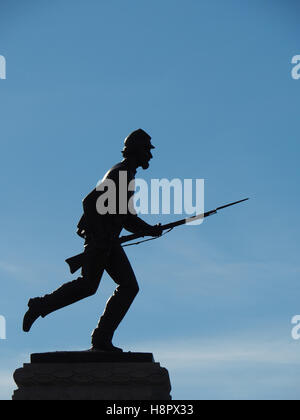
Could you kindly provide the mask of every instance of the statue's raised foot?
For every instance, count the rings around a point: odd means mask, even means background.
[[[41,311],[41,307],[42,303],[41,304],[42,299],[40,298],[29,299],[28,306],[29,308],[24,317],[23,322],[23,330],[24,332],[28,332],[30,331],[32,326],[37,319],[42,315]]]

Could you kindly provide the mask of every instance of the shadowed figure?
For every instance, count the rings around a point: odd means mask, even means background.
[[[125,138],[123,153],[124,160],[109,170],[98,187],[93,190],[83,201],[83,207],[84,213],[78,225],[78,235],[85,239],[84,253],[72,258],[66,261],[76,260],[76,268],[72,272],[81,267],[81,276],[75,280],[65,284],[53,293],[40,298],[29,299],[29,309],[25,315],[23,323],[23,331],[29,332],[33,324],[40,316],[44,317],[53,312],[95,294],[98,288],[104,269],[118,286],[109,300],[97,326],[92,335],[92,350],[101,351],[123,351],[112,344],[112,339],[115,331],[126,314],[139,290],[136,278],[129,261],[121,245],[117,240],[123,228],[133,233],[140,233],[152,236],[158,236],[162,235],[162,229],[159,225],[151,226],[137,216],[132,207],[133,190],[128,191],[128,186],[134,180],[138,166],[148,170],[150,160],[153,158],[151,151],[154,147],[151,143],[151,138],[145,131],[138,129]],[[115,186],[114,197],[106,195],[112,182]],[[104,214],[100,209],[108,209],[111,202],[115,211]],[[124,212],[124,196],[126,201],[126,208]],[[108,202],[112,197],[116,200]]]

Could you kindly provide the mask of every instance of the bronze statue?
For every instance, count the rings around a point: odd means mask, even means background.
[[[95,294],[99,285],[104,269],[118,286],[106,305],[106,307],[97,327],[92,334],[92,351],[107,351],[122,352],[122,350],[112,345],[112,340],[114,333],[126,314],[139,290],[136,278],[129,261],[118,239],[123,228],[134,234],[140,234],[156,237],[162,234],[161,225],[151,226],[138,217],[128,206],[134,192],[127,194],[126,211],[120,212],[119,199],[128,187],[129,183],[134,180],[137,168],[141,167],[145,170],[149,167],[149,163],[153,156],[151,152],[154,147],[151,143],[151,138],[144,130],[140,129],[130,134],[125,140],[123,154],[124,160],[111,168],[102,181],[110,180],[114,182],[116,189],[117,212],[113,214],[100,214],[97,208],[98,200],[105,192],[95,188],[83,201],[83,207],[84,213],[78,225],[78,234],[85,239],[84,251],[79,264],[82,268],[81,276],[75,280],[65,284],[51,294],[45,296],[32,299],[28,302],[29,309],[25,315],[23,323],[23,331],[29,332],[34,322],[40,317],[44,317],[53,312]],[[120,172],[126,175],[127,185],[120,185]]]

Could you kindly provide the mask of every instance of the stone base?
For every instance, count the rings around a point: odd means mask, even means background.
[[[171,386],[168,371],[155,362],[151,353],[122,353],[118,354],[101,352],[58,352],[32,355],[30,364],[25,364],[23,368],[16,370],[14,378],[19,389],[14,392],[13,400],[170,400]]]

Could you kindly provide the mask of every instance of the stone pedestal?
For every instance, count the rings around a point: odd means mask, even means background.
[[[151,353],[117,353],[119,354],[100,352],[59,352],[55,353],[35,354],[31,356],[31,363],[25,365],[14,373],[14,379],[19,388],[14,392],[13,400],[170,400],[171,386],[168,371],[155,362]]]

